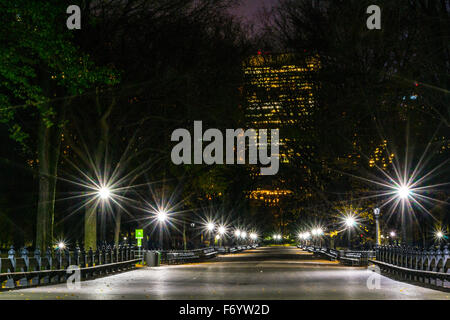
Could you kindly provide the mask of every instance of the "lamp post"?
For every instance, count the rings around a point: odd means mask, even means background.
[[[98,189],[97,194],[101,201],[101,210],[104,211],[105,202],[108,202],[111,197],[111,192],[110,188],[106,186],[103,186]],[[106,234],[105,216],[102,215],[101,218],[101,225],[100,223],[101,229],[101,239],[104,243],[106,239],[105,232]],[[97,215],[95,212],[96,210],[94,209],[95,220]],[[95,224],[97,224],[97,221],[95,221]]]
[[[395,231],[391,231],[390,233],[390,237],[391,241],[390,242],[395,244],[395,240],[394,240],[396,236],[396,232]]]
[[[321,247],[321,237],[323,234],[323,229],[319,227],[311,230],[311,235],[312,235],[314,240],[313,243],[314,245],[319,244]]]
[[[163,249],[163,226],[166,222],[168,217],[167,212],[164,210],[159,210],[156,214],[157,221],[159,222],[159,237],[160,247],[162,251]]]
[[[324,234],[322,227],[321,229],[320,227],[316,229],[317,234],[319,243],[319,247],[321,247],[322,243],[322,238],[323,232]]]
[[[376,229],[376,238],[375,236],[376,242],[376,246],[380,246],[381,245],[380,232],[379,222],[380,210],[379,208],[375,208],[373,211],[374,213]]]
[[[348,248],[351,249],[351,231],[353,227],[356,223],[355,218],[354,218],[350,216],[346,218],[345,219],[345,223],[347,227],[348,233]]]
[[[246,236],[247,238],[247,233],[244,231],[242,232],[241,233],[241,237],[243,240],[245,244]]]
[[[226,232],[226,228],[224,226],[220,226],[218,229],[219,235],[220,239],[219,237],[220,242],[219,246],[221,247],[223,243],[223,238]]]
[[[239,244],[239,239],[241,236],[241,231],[238,229],[236,229],[234,233],[236,239],[236,243]]]
[[[441,231],[436,231],[435,236],[438,241],[438,244],[440,244],[440,243],[444,237],[444,233]]]
[[[208,232],[209,236],[209,245],[213,244],[212,246],[214,246],[214,244],[213,232],[215,228],[215,224],[213,222],[209,222],[208,224],[207,222],[206,228]]]
[[[406,202],[408,199],[411,193],[411,191],[408,185],[402,185],[397,188],[396,192],[398,197],[399,197],[402,204],[402,214],[403,212],[402,221],[402,243],[406,245],[410,243],[407,239],[407,227],[406,222],[407,224],[405,212]]]

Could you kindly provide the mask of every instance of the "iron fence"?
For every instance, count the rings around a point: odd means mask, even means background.
[[[387,272],[397,276],[405,280],[420,282],[444,287],[448,287],[450,279],[450,255],[448,245],[432,247],[428,249],[423,248],[399,246],[381,246],[376,249],[376,259],[371,259],[370,262],[380,267],[381,271]]]
[[[14,288],[64,282],[73,273],[68,271],[69,266],[75,266],[79,268],[81,281],[98,276],[131,269],[141,260],[135,257],[134,247],[125,245],[116,247],[107,246],[95,251],[91,249],[87,251],[83,250],[78,247],[71,251],[67,249],[59,249],[53,250],[48,248],[42,256],[40,249],[37,249],[30,253],[27,248],[22,248],[17,253],[13,246],[9,249],[7,258],[0,258],[0,281],[3,288]]]

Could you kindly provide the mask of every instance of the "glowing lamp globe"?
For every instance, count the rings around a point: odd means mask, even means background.
[[[110,192],[109,188],[105,187],[103,187],[99,189],[98,193],[101,199],[105,200],[109,198],[111,193]]]
[[[407,199],[409,197],[410,193],[410,189],[406,186],[402,186],[398,188],[397,191],[398,196],[402,199]]]
[[[165,222],[167,219],[167,212],[163,211],[159,211],[157,214],[157,217],[158,221],[163,222]]]
[[[352,217],[347,217],[345,220],[345,224],[349,227],[350,227],[354,226],[356,222],[354,218]]]

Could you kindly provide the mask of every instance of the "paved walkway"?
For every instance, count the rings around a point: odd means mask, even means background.
[[[144,268],[103,278],[82,282],[80,289],[70,290],[63,284],[0,292],[0,299],[199,299],[230,299],[234,300],[253,299],[331,299],[335,300],[356,299],[450,299],[450,293],[434,290],[400,282],[376,274],[364,268],[345,267],[333,262],[313,259],[312,255],[293,247],[264,247],[238,254],[221,256],[209,262],[174,266],[165,266],[154,268]],[[379,289],[368,289],[367,282],[370,277],[377,277],[380,281]]]

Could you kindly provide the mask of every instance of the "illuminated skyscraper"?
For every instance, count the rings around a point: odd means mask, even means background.
[[[246,102],[245,111],[247,126],[256,129],[280,129],[280,159],[281,165],[300,159],[303,155],[299,150],[312,148],[305,139],[313,124],[312,114],[316,105],[315,92],[318,88],[314,79],[320,66],[318,58],[310,55],[284,54],[264,54],[260,51],[258,55],[252,56],[243,64],[244,74],[244,94]],[[282,175],[273,177],[269,183],[267,179],[250,192],[250,198],[270,206],[277,206],[283,199],[292,195],[292,191],[285,189]],[[294,149],[292,146],[297,144],[301,146]]]
[[[314,94],[315,87],[313,78],[319,67],[319,59],[309,56],[300,58],[296,55],[290,54],[266,55],[261,53],[249,58],[244,64],[245,85],[244,90],[246,105],[245,113],[248,127],[259,129],[280,129],[280,162],[289,162],[289,158],[295,156],[289,146],[297,138],[289,133],[295,130],[305,131],[312,126],[311,117],[315,105]]]

